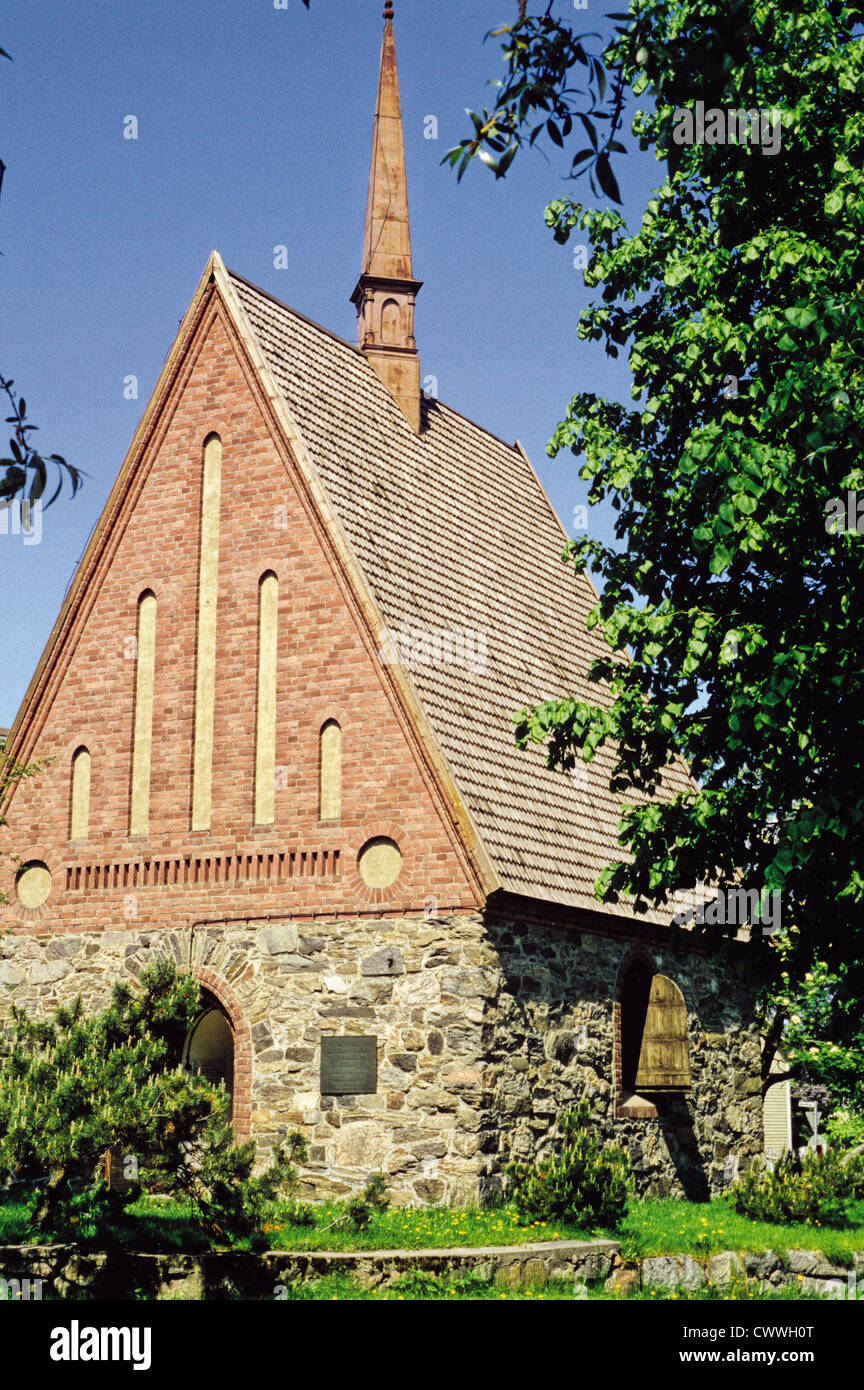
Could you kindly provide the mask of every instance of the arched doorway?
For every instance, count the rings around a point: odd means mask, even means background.
[[[624,1098],[633,1095],[637,1090],[636,1078],[638,1073],[653,972],[644,960],[636,959],[625,969],[620,985],[620,1034],[622,1089]]]
[[[672,980],[651,970],[644,960],[636,959],[627,967],[620,985],[620,1069],[623,1097],[660,1094],[690,1090],[690,1070],[686,1007],[681,991]]]
[[[184,1046],[183,1063],[189,1070],[201,1073],[210,1081],[216,1084],[223,1083],[233,1100],[234,1090],[234,1056],[235,1050],[234,1031],[227,1013],[217,999],[208,990],[202,990],[203,1008],[188,1035]]]
[[[195,965],[189,970],[201,987],[201,1014],[196,1021],[196,1026],[210,1010],[215,1009],[224,1017],[231,1031],[232,1054],[230,1068],[225,1054],[227,1041],[223,1030],[222,1037],[223,1046],[214,1060],[223,1063],[226,1073],[226,1085],[232,1098],[231,1121],[237,1142],[244,1142],[251,1137],[252,1089],[252,1046],[251,1031],[243,1003],[231,985],[205,965]],[[193,1027],[183,1047],[182,1061],[189,1065],[189,1045],[193,1040],[197,1028]],[[201,1057],[195,1046],[196,1060],[207,1061],[207,1057]],[[212,1021],[207,1030],[217,1026]]]
[[[649,1118],[668,1111],[675,1097],[685,1097],[691,1091],[691,1079],[687,1011],[683,994],[674,981],[657,972],[653,961],[644,951],[637,950],[625,960],[620,970],[614,1008],[615,1036],[615,1068],[618,1118]]]

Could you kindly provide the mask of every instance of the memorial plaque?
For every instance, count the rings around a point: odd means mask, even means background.
[[[322,1095],[340,1095],[371,1094],[377,1092],[377,1036],[323,1036],[321,1042],[320,1091]]]

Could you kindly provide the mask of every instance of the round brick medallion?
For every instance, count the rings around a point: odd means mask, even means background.
[[[52,877],[47,865],[39,861],[33,861],[23,866],[16,879],[16,891],[19,902],[23,907],[32,909],[40,907],[47,899],[51,891]]]
[[[358,858],[358,870],[361,878],[368,887],[382,889],[388,888],[396,881],[402,868],[403,858],[397,842],[385,837],[377,837],[366,842],[361,849]]]

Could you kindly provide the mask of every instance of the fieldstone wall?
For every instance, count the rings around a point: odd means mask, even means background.
[[[300,1129],[309,1143],[310,1161],[303,1171],[305,1197],[345,1196],[380,1171],[389,1175],[391,1200],[408,1205],[441,1199],[456,1203],[477,1201],[486,1161],[479,1140],[488,1102],[482,1053],[484,1016],[499,987],[480,913],[434,920],[423,917],[316,920],[314,925],[274,922],[206,926],[189,933],[117,931],[34,937],[9,936],[0,940],[0,983],[15,986],[0,1002],[3,1011],[14,1001],[33,1012],[48,1012],[81,993],[88,1011],[105,1004],[113,981],[136,974],[155,955],[170,955],[180,967],[192,969],[227,1009],[237,1035],[248,1036],[251,1059],[248,1076],[237,1076],[235,1117],[257,1142],[262,1162],[289,1130]],[[320,1095],[320,1040],[323,1035],[375,1035],[378,1040],[378,1091],[357,1097]]]
[[[653,1196],[685,1196],[695,1201],[721,1194],[763,1149],[759,1031],[755,1021],[752,993],[739,974],[689,950],[681,938],[667,949],[644,951],[656,970],[672,978],[683,993],[687,1009],[692,1088],[688,1095],[657,1102],[657,1118],[623,1118],[616,1113],[622,1099],[615,1091],[615,998],[620,969],[637,948],[632,943],[524,922],[489,919],[489,934],[500,964],[504,982],[489,1016],[491,1032],[486,1052],[495,1075],[494,1105],[500,1146],[493,1173],[498,1175],[509,1157],[525,1159],[542,1152],[555,1114],[584,1095],[605,1138],[627,1148],[638,1193]],[[486,1186],[496,1186],[494,1174]]]
[[[8,985],[0,1010],[13,1000],[32,1011],[48,1011],[82,993],[88,1011],[104,1004],[113,981],[136,973],[157,954],[169,955],[211,989],[230,1015],[237,1039],[235,1121],[258,1142],[262,1161],[287,1131],[300,1128],[309,1142],[310,1160],[303,1172],[304,1196],[344,1196],[379,1171],[387,1174],[393,1201],[469,1203],[498,1193],[508,1159],[541,1152],[557,1113],[585,1094],[605,1137],[626,1145],[640,1192],[698,1197],[720,1192],[752,1157],[762,1146],[758,1034],[745,988],[702,956],[655,952],[655,966],[677,982],[687,1002],[694,1091],[654,1119],[617,1118],[614,1088],[614,1003],[617,975],[630,947],[622,941],[472,912],[451,917],[335,918],[308,924],[274,921],[206,925],[187,932],[121,931],[0,938],[0,983]],[[358,1096],[320,1095],[320,1040],[323,1035],[374,1035],[378,1040],[378,1093]]]
[[[565,1279],[594,1284],[609,1277],[619,1247],[615,1241],[601,1240],[588,1242],[560,1241],[519,1246],[390,1251],[333,1252],[321,1251],[215,1252],[199,1255],[153,1254],[125,1251],[86,1251],[71,1245],[0,1247],[0,1278],[18,1283],[24,1301],[55,1299],[125,1300],[131,1298],[200,1300],[247,1299],[284,1299],[290,1285],[334,1275],[349,1276],[366,1289],[385,1288],[407,1273],[421,1272],[438,1276],[473,1275],[507,1289]]]
[[[794,1249],[784,1252],[725,1251],[698,1261],[689,1256],[657,1256],[631,1261],[622,1260],[617,1242],[600,1240],[591,1242],[554,1241],[517,1246],[393,1251],[328,1252],[215,1252],[199,1255],[83,1250],[73,1245],[0,1247],[0,1279],[8,1283],[7,1297],[22,1301],[165,1299],[177,1300],[284,1299],[291,1285],[335,1275],[347,1275],[367,1289],[385,1289],[406,1274],[420,1272],[444,1277],[471,1274],[504,1289],[572,1282],[576,1297],[588,1297],[588,1286],[603,1283],[607,1291],[624,1297],[641,1289],[657,1289],[664,1296],[685,1292],[748,1288],[752,1295],[804,1292],[835,1300],[864,1300],[864,1251],[851,1254],[848,1267],[831,1261],[822,1252]]]

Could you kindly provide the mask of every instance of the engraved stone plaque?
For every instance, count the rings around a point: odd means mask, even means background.
[[[342,1095],[371,1094],[377,1092],[377,1036],[322,1036],[321,1042],[320,1091],[322,1095]]]

